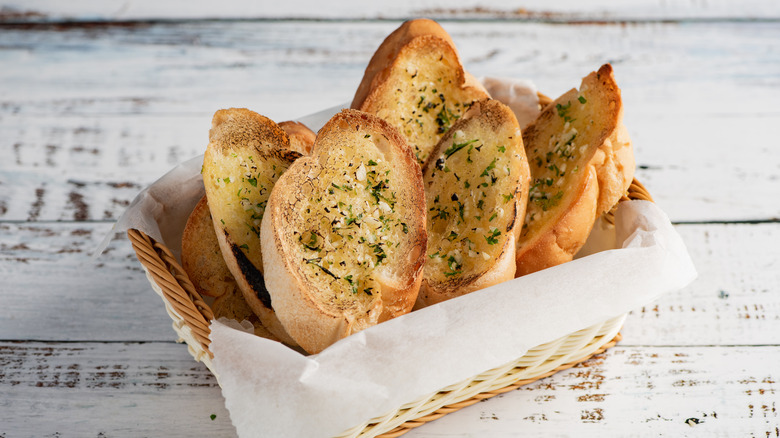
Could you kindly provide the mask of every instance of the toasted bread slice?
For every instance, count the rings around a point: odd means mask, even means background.
[[[219,297],[237,288],[237,285],[222,256],[205,194],[195,207],[189,217],[182,236],[182,266],[198,293],[204,296]]]
[[[455,121],[462,116],[473,102],[489,97],[483,87],[470,75],[465,72],[452,39],[436,22],[425,19],[406,21],[385,39],[370,61],[352,103],[352,108],[368,112],[386,120],[404,135],[412,149],[420,165],[424,164],[434,146]]]
[[[316,134],[310,129],[302,123],[294,121],[284,121],[279,123],[279,127],[283,129],[288,136],[290,141],[290,149],[304,155],[306,155],[310,153],[316,138]]]
[[[472,292],[514,278],[516,246],[526,207],[530,176],[519,125],[511,109],[498,101],[490,99],[474,103],[467,113],[443,136],[423,170],[427,204],[427,228],[429,240],[423,280],[418,298],[418,308]]]
[[[620,91],[615,82],[611,65],[606,64],[583,79],[579,90],[572,89],[547,106],[533,123],[523,131],[523,140],[530,165],[532,179],[526,216],[517,251],[517,277],[571,260],[584,243],[598,215],[610,209],[627,189],[633,174],[633,156],[622,123],[622,105]]]
[[[182,253],[182,266],[196,289],[200,294],[216,298],[210,307],[216,320],[223,317],[241,322],[245,320],[251,323],[254,328],[255,335],[277,341],[281,341],[265,328],[257,316],[250,308],[226,264],[221,252],[205,195],[195,207],[189,218],[183,234]]]
[[[276,312],[288,333],[309,353],[317,353],[339,339],[378,323],[410,311],[415,302],[419,288],[426,247],[425,202],[420,169],[404,139],[386,122],[368,114],[353,110],[344,110],[332,118],[319,132],[311,155],[300,158],[279,178],[269,200],[261,231],[266,283]]]
[[[209,135],[210,141],[204,156],[203,179],[217,237],[224,258],[247,302],[268,330],[286,343],[294,344],[293,340],[287,335],[275,315],[262,277],[261,222],[269,195],[277,179],[300,154],[289,149],[289,140],[284,131],[270,119],[246,109],[230,109],[216,111]]]

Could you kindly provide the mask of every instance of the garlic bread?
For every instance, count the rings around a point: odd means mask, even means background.
[[[352,108],[368,112],[386,120],[406,138],[420,164],[424,164],[433,148],[442,136],[458,118],[462,116],[473,102],[489,97],[483,87],[464,70],[452,39],[436,22],[425,19],[406,21],[385,39],[370,61],[352,103]]]
[[[332,118],[319,132],[311,155],[300,158],[279,178],[269,200],[261,231],[265,280],[277,315],[288,333],[307,352],[315,354],[341,338],[411,310],[418,293],[426,249],[425,204],[420,169],[404,139],[386,122],[369,114],[353,110],[344,110]]]
[[[290,149],[304,155],[306,155],[310,153],[314,143],[316,136],[314,132],[302,123],[294,121],[284,121],[279,123],[279,127],[283,129],[288,136],[290,141]]]
[[[206,197],[205,194],[195,207],[189,217],[182,235],[182,250],[181,254],[182,266],[198,293],[204,296],[219,297],[238,288],[234,279],[223,258],[215,232]]]
[[[263,279],[263,258],[261,250],[261,222],[271,190],[279,177],[300,154],[290,150],[288,135],[275,123],[265,117],[246,109],[228,109],[215,112],[209,136],[210,140],[204,156],[203,180],[217,238],[225,261],[250,307],[258,316],[266,328],[286,343],[295,343],[284,331],[275,315]]]
[[[430,305],[514,278],[516,246],[526,207],[530,176],[520,129],[516,117],[510,108],[494,99],[475,102],[466,114],[444,136],[434,150],[423,170],[427,207],[428,250],[423,280],[418,298],[418,307]]]
[[[579,89],[572,89],[545,107],[536,120],[524,129],[523,138],[530,167],[532,180],[525,220],[521,234],[516,257],[518,276],[570,261],[586,240],[598,215],[609,210],[626,191],[633,175],[633,154],[622,124],[622,105],[620,91],[614,79],[612,67],[608,64],[584,78]]]

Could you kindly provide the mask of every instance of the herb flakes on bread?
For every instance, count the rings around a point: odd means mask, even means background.
[[[294,344],[274,314],[270,298],[264,284],[262,273],[263,266],[260,240],[261,224],[268,198],[276,181],[300,154],[291,150],[288,136],[277,124],[265,117],[246,109],[229,109],[216,111],[209,134],[209,144],[204,155],[203,180],[217,238],[226,264],[236,280],[248,304],[269,331],[286,343]]]
[[[266,282],[276,313],[289,334],[309,353],[317,353],[339,339],[378,323],[410,311],[417,297],[426,249],[425,202],[420,169],[404,139],[386,122],[368,114],[353,110],[344,110],[329,121],[319,132],[311,155],[300,158],[280,177],[269,199],[261,233]]]
[[[370,61],[352,103],[352,108],[368,112],[388,121],[407,139],[420,165],[424,164],[433,148],[442,136],[468,108],[475,101],[489,97],[483,86],[464,70],[452,39],[438,23],[424,18],[405,22],[385,39]]]
[[[630,143],[622,123],[622,104],[620,91],[614,79],[612,67],[608,63],[583,79],[579,90],[572,89],[545,107],[536,120],[524,129],[523,137],[532,177],[528,206],[516,256],[517,277],[569,261],[585,242],[598,215],[609,210],[627,190],[633,176],[634,162]]]
[[[495,100],[477,101],[440,141],[423,170],[427,204],[427,225],[429,241],[423,281],[418,299],[418,307],[426,306],[509,280],[514,278],[516,245],[526,206],[528,185],[530,177],[520,130],[516,117],[509,107]]]

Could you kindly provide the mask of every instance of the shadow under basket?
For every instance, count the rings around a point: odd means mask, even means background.
[[[622,315],[530,349],[524,356],[511,362],[452,385],[403,405],[392,411],[343,432],[337,437],[397,437],[428,422],[491,397],[514,390],[520,387],[574,366],[610,348],[621,340],[620,330],[627,315]],[[183,341],[187,343],[189,351],[195,359],[202,362],[213,372],[212,354],[209,350],[210,321],[214,318],[212,311],[195,289],[185,272],[167,247],[155,241],[139,230],[131,229],[127,233],[138,258],[145,270],[153,289],[160,295],[173,322],[173,328]],[[634,179],[627,193],[621,200],[652,200],[651,196],[641,183]],[[614,223],[614,210],[603,216],[608,222]]]

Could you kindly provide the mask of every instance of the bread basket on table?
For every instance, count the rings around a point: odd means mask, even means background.
[[[443,388],[438,391],[407,403],[378,417],[372,418],[341,433],[341,437],[377,436],[388,437],[400,436],[411,429],[482,400],[510,391],[573,366],[615,345],[620,339],[619,331],[625,318],[625,314],[607,320],[531,349],[524,355],[508,363]],[[187,345],[190,352],[195,359],[202,362],[213,372],[212,354],[209,349],[210,322],[214,317],[212,311],[195,289],[170,249],[136,229],[130,229],[127,233],[138,258],[145,270],[154,290],[160,295],[173,322],[173,328]],[[653,201],[648,191],[635,179],[622,200],[635,199]],[[611,223],[614,215],[611,211],[603,219]]]

